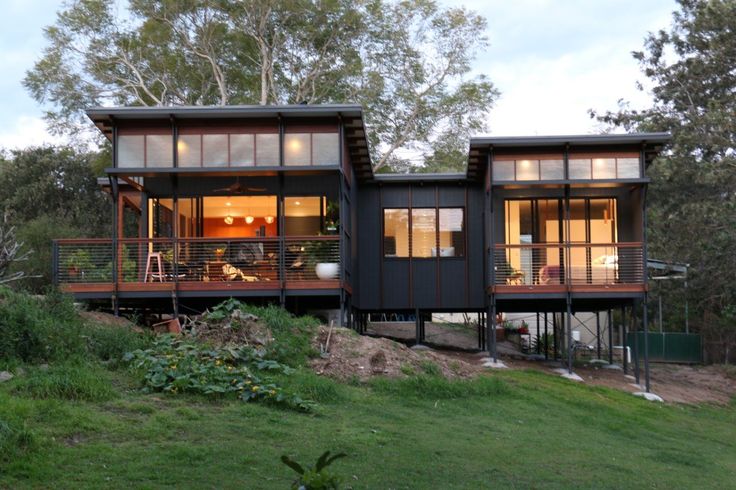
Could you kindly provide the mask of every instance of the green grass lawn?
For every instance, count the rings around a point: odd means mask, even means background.
[[[315,414],[306,414],[261,404],[139,392],[137,382],[124,370],[102,371],[114,388],[114,394],[91,386],[91,401],[61,399],[44,392],[41,398],[33,389],[19,390],[18,379],[0,385],[0,418],[15,430],[16,450],[9,445],[9,427],[0,428],[0,437],[5,437],[0,478],[1,488],[288,488],[294,474],[278,460],[283,453],[310,464],[325,450],[346,452],[349,456],[336,462],[332,468],[351,488],[736,488],[736,402],[727,407],[660,405],[607,389],[586,386],[536,372],[495,372],[472,382],[450,382],[427,376],[355,386],[339,384],[300,371],[290,382],[306,396],[319,402]]]

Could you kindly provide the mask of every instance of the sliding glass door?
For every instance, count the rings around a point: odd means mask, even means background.
[[[509,284],[525,285],[540,284],[565,284],[565,258],[568,241],[570,245],[570,265],[571,281],[589,283],[600,278],[596,276],[612,274],[616,261],[613,244],[617,241],[616,218],[616,200],[612,198],[570,198],[570,222],[565,220],[564,199],[551,199],[505,200],[505,247],[502,255],[497,253],[497,260],[504,259],[497,269]]]

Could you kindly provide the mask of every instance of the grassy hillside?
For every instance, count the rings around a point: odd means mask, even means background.
[[[143,394],[141,373],[106,360],[95,360],[91,353],[89,362],[51,360],[48,367],[34,362],[21,363],[23,375],[0,385],[0,488],[288,488],[295,474],[278,460],[283,453],[310,464],[326,449],[349,454],[331,469],[344,478],[346,488],[733,488],[736,477],[736,402],[726,407],[653,404],[621,392],[591,387],[532,371],[493,372],[472,381],[448,381],[436,374],[416,374],[400,380],[378,379],[366,384],[342,384],[318,376],[302,368],[272,377],[278,385],[317,404],[310,413],[258,401],[244,402],[235,397],[157,392]],[[284,362],[308,347],[291,337],[278,353]],[[88,342],[71,350],[99,349],[99,342]],[[308,322],[299,324],[299,330],[309,329]]]

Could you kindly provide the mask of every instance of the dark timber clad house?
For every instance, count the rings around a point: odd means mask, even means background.
[[[493,330],[497,312],[548,312],[568,326],[571,312],[633,307],[644,299],[647,291],[645,218],[647,166],[669,139],[667,133],[471,139],[466,174],[373,174],[360,105],[262,106],[127,108],[95,108],[87,114],[113,145],[113,161],[104,184],[114,201],[112,238],[57,240],[54,245],[54,278],[60,286],[80,299],[111,302],[113,309],[158,305],[176,313],[227,297],[272,300],[295,310],[339,309],[342,323],[363,332],[371,313],[394,313],[416,318],[417,342],[423,341],[423,322],[433,312],[474,312]],[[481,341],[493,352],[495,336],[479,332]]]

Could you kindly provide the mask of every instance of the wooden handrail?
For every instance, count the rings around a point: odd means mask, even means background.
[[[555,248],[566,248],[568,243],[532,243],[530,244],[495,244],[494,249],[498,250],[509,249],[532,249]],[[569,247],[585,248],[606,247],[629,248],[635,248],[644,246],[642,242],[620,242],[616,243],[569,243]]]
[[[279,240],[282,236],[270,236],[266,237],[229,237],[225,238],[207,237],[181,237],[176,239],[178,243],[210,243],[233,242],[274,242]],[[68,245],[77,245],[112,244],[112,239],[108,238],[70,238],[68,239],[54,239],[53,242],[61,246]],[[173,243],[174,238],[120,238],[117,243],[124,244]],[[339,235],[319,235],[307,236],[283,236],[286,241],[339,241]]]

